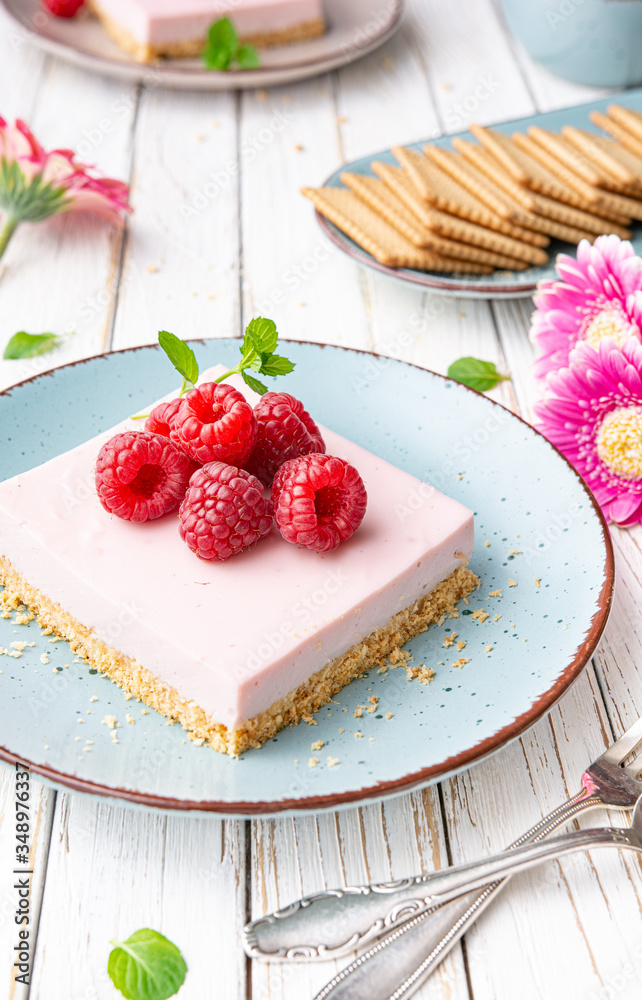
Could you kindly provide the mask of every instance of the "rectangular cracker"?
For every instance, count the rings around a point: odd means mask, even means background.
[[[416,246],[430,250],[455,259],[466,260],[489,265],[496,268],[519,270],[525,269],[528,264],[515,258],[446,238],[423,226],[402,201],[383,181],[375,177],[345,172],[341,174],[341,181],[357,194],[361,199]]]
[[[452,259],[415,246],[360,199],[353,191],[343,188],[328,187],[319,189],[303,188],[302,193],[312,201],[318,211],[382,264],[391,267],[405,267],[418,270],[486,274],[493,270],[490,266],[473,262]]]
[[[546,167],[518,145],[514,138],[487,128],[473,125],[471,131],[490,153],[494,155],[504,168],[516,180],[526,178],[523,182],[530,190],[586,212],[595,212],[594,204],[560,179]],[[625,227],[631,222],[630,217],[601,212],[600,216]]]
[[[572,186],[598,210],[604,215],[622,215],[628,218],[639,218],[637,204],[634,200],[604,190],[589,184],[572,171],[569,167],[525,134],[515,133],[513,138],[519,147],[523,149],[544,165],[560,179]]]
[[[632,109],[622,106],[616,104],[608,105],[607,111],[610,118],[618,124],[626,129],[638,139],[642,142],[642,114]]]
[[[622,191],[634,195],[638,194],[641,185],[640,174],[631,169],[617,154],[612,152],[612,147],[616,150],[621,147],[615,142],[571,126],[563,126],[562,135],[577,149],[581,152],[613,180],[622,185]]]
[[[509,236],[428,204],[422,200],[413,183],[408,172],[401,168],[374,161],[370,165],[374,172],[421,221],[426,226],[442,236],[471,245],[491,250],[531,264],[545,264],[548,260],[548,256],[541,248]],[[483,205],[483,214],[488,215]]]
[[[493,212],[482,202],[422,153],[401,147],[393,147],[392,151],[399,161],[405,167],[412,182],[411,186],[418,198],[438,209],[523,243],[528,243],[539,248],[548,246],[549,239],[510,222]]]
[[[462,155],[492,179],[525,208],[536,214],[580,231],[597,235],[612,233],[623,239],[630,239],[631,231],[608,219],[601,218],[597,214],[580,210],[542,194],[534,194],[517,183],[490,152],[486,149],[462,139],[454,139],[453,143]]]
[[[530,126],[528,130],[528,136],[566,166],[575,174],[590,185],[620,194],[624,186],[620,183],[613,180],[608,174],[562,136],[536,126]]]
[[[591,121],[608,133],[623,147],[629,150],[638,157],[642,159],[642,139],[638,139],[634,134],[608,116],[593,110],[590,114]]]

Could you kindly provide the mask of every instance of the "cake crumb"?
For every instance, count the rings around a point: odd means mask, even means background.
[[[149,714],[149,710],[145,708],[141,708],[141,714],[143,715],[147,715]]]
[[[456,631],[451,634],[444,637],[443,644],[444,648],[448,649],[454,644],[457,638],[458,634]]]
[[[176,720],[172,718],[167,718],[165,724],[167,726],[174,726],[176,722]]]
[[[342,734],[346,731],[342,728],[339,728],[339,733]]]
[[[82,749],[83,752],[89,752],[91,751],[91,747],[86,745]]]
[[[430,683],[435,678],[435,671],[430,667],[428,667],[424,664],[419,664],[419,666],[406,666],[406,675],[409,680],[418,679],[421,684],[426,685]]]
[[[49,664],[50,660],[46,653],[43,652],[40,657],[40,662],[44,664]]]
[[[493,621],[497,621],[501,619],[502,615],[501,614],[497,614],[493,617]]]
[[[456,609],[455,609],[449,613],[449,618],[451,619],[455,619],[460,617],[460,612]]]
[[[134,725],[136,721],[134,717],[129,714],[126,714],[126,721],[130,724]]]
[[[462,640],[461,640],[457,642],[457,651],[459,651],[463,650],[466,646],[466,641]]]
[[[487,644],[489,645],[486,645],[485,650],[486,653],[490,653],[491,652],[493,648],[491,644]]]
[[[111,731],[116,727],[116,717],[112,715],[105,715],[101,723],[107,725]]]
[[[484,542],[485,547],[490,547],[490,543],[489,540],[485,540],[485,544]]]
[[[536,578],[535,581],[535,586],[539,588],[541,584],[541,578]]]
[[[86,739],[88,740],[85,740],[86,745],[94,745],[94,741],[90,739]]]
[[[311,768],[316,768],[316,767],[318,763],[318,758],[314,757],[310,757],[308,763],[308,767]]]
[[[502,590],[500,589],[496,589],[496,590],[489,592],[488,598],[492,598],[497,597],[502,597]]]
[[[27,647],[31,647],[35,646],[35,642],[19,641],[15,641],[11,642],[10,647],[21,652]]]
[[[303,720],[308,723],[311,727],[312,725],[317,726],[318,724],[317,720],[313,718],[313,716],[308,713],[304,713],[302,716]]]
[[[78,735],[74,738],[75,740],[76,741],[81,741],[82,739],[83,738]]]
[[[517,585],[517,581],[509,578],[508,582],[508,586],[511,587],[516,587]]]
[[[81,718],[78,718],[77,721],[80,724],[84,724],[85,720]]]
[[[393,713],[391,712],[386,712],[385,714],[385,718],[388,719],[389,719],[393,718]]]
[[[482,623],[489,617],[489,613],[483,609],[478,609],[473,612],[471,616],[473,620],[480,621],[478,622]]]
[[[14,623],[20,625],[26,625],[30,623],[35,617],[33,613],[30,612],[26,613],[22,612],[17,614],[14,619]],[[41,633],[44,635],[49,634],[46,632]]]
[[[336,766],[339,762],[339,758],[328,755],[327,757],[328,767],[332,767]]]
[[[97,695],[93,694],[89,699],[90,703],[93,703],[98,701],[98,699]]]
[[[469,662],[470,662],[470,658],[461,657],[457,660],[452,662],[452,666],[457,668],[461,668]]]
[[[311,744],[311,750],[313,751],[317,751],[323,748],[324,744],[324,740],[320,739],[315,741]]]
[[[196,737],[198,738],[193,738],[192,741],[196,746],[203,746],[206,740],[202,737]]]
[[[133,696],[132,695],[130,692],[126,691],[123,692],[125,700],[131,700]]]
[[[357,738],[363,738],[363,733],[360,731],[355,731],[354,735],[356,739]]]
[[[522,550],[516,549],[511,549],[508,554],[509,558],[518,554],[522,554]]]

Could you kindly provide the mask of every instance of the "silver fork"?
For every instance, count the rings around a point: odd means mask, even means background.
[[[244,931],[244,948],[251,957],[272,960],[305,960],[334,958],[358,949],[384,935],[388,936],[346,968],[321,991],[316,1000],[346,1000],[366,995],[372,1000],[400,1000],[411,995],[424,981],[508,880],[499,880],[437,907],[426,885],[431,876],[419,875],[397,882],[330,890],[306,897],[281,910],[248,924]],[[585,810],[603,805],[632,810],[642,790],[642,783],[637,778],[640,767],[626,762],[642,741],[642,722],[641,718],[586,769],[582,777],[582,791],[545,817],[511,847],[537,841]],[[394,944],[394,963],[386,949]],[[367,980],[367,995],[362,991]]]

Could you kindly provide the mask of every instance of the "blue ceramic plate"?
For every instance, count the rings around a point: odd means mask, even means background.
[[[288,728],[261,748],[234,760],[188,742],[182,729],[152,712],[142,718],[136,701],[127,703],[120,688],[75,659],[65,642],[51,643],[34,622],[25,626],[0,617],[0,646],[9,649],[13,641],[33,641],[18,659],[0,655],[0,756],[12,762],[17,755],[50,782],[160,808],[211,810],[231,816],[330,808],[394,794],[440,779],[485,757],[519,735],[554,704],[581,671],[594,650],[607,620],[613,585],[613,558],[608,532],[591,495],[568,464],[544,438],[498,404],[443,377],[411,365],[341,348],[290,342],[287,353],[298,364],[286,388],[301,399],[319,421],[461,501],[475,511],[477,547],[471,564],[483,584],[459,617],[431,629],[408,644],[415,660],[435,667],[436,679],[426,687],[397,670],[355,681],[317,714],[318,726]],[[29,380],[0,395],[1,478],[23,472],[111,426],[175,387],[172,370],[158,348],[149,347],[114,353],[69,365]],[[200,342],[194,346],[202,368],[217,362],[232,365],[238,357],[238,339]],[[106,713],[122,717],[133,707],[137,725],[123,725],[116,746],[101,721]],[[381,710],[355,720],[354,709],[376,693]],[[463,653],[443,645],[454,629],[467,644]],[[308,767],[313,739],[325,741],[315,770]],[[450,665],[462,655],[469,660],[461,670]],[[478,608],[489,614],[484,621],[472,615]],[[90,752],[81,751],[86,739],[95,741]],[[340,761],[328,767],[327,754]]]
[[[473,298],[517,298],[531,295],[539,281],[554,277],[554,266],[534,267],[515,272],[499,270],[487,275],[446,275],[436,272],[424,272],[403,268],[392,268],[381,264],[317,212],[316,217],[321,227],[338,247],[361,264],[405,282],[437,290],[442,294]],[[517,131],[525,132],[532,124],[559,133],[564,125],[570,125],[605,136],[590,120],[589,115],[592,110],[606,111],[608,105],[615,102],[642,112],[642,87],[587,104],[492,125],[493,129],[509,135]],[[389,149],[345,164],[327,179],[325,186],[343,187],[339,174],[345,171],[372,176],[371,163],[376,160],[397,166],[398,162]],[[440,147],[452,149],[452,136],[431,138],[407,146],[420,152],[428,142]],[[548,249],[552,263],[559,252],[575,253],[576,247],[553,239]],[[632,242],[638,253],[642,253],[642,226],[638,222],[633,228]],[[469,132],[458,133],[477,142]]]

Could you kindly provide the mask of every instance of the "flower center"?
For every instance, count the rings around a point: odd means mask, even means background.
[[[592,347],[596,349],[603,338],[611,338],[620,348],[629,338],[640,335],[637,326],[631,323],[626,315],[619,309],[611,306],[603,309],[594,316],[582,332],[582,338]]]
[[[642,406],[618,407],[607,413],[597,430],[596,441],[597,454],[610,471],[625,480],[642,480]]]

